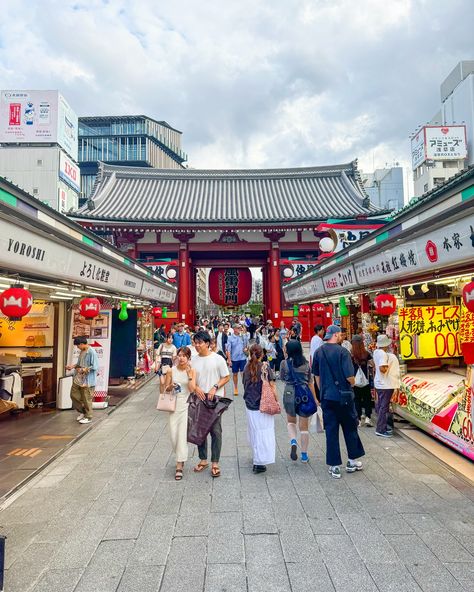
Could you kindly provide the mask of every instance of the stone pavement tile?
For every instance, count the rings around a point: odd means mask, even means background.
[[[329,516],[335,516],[335,511],[329,500],[324,493],[317,495],[299,495],[300,501],[307,516],[313,518],[321,518]]]
[[[374,519],[366,513],[363,512],[359,513],[338,513],[338,517],[346,531],[350,536],[359,534],[370,535],[380,535],[380,530],[378,529]]]
[[[392,563],[397,563],[400,561],[394,549],[385,537],[385,536],[379,533],[367,533],[363,532],[351,533],[351,538],[359,554],[365,562],[371,562],[383,564]]]
[[[200,507],[196,506],[194,514],[179,515],[177,519],[175,530],[175,536],[179,537],[192,536],[190,537],[201,536],[207,536],[209,532],[209,527],[210,515],[207,511],[202,511]]]
[[[383,534],[399,535],[405,535],[414,534],[414,531],[402,515],[396,514],[374,518],[373,521],[377,527]]]
[[[404,518],[417,534],[428,533],[441,533],[445,532],[446,528],[437,520],[429,514],[416,514],[408,513],[404,514]]]
[[[472,592],[472,588],[474,587],[474,562],[466,562],[458,563],[452,562],[454,563],[444,563],[445,566],[456,579],[460,583],[464,590]]]
[[[33,592],[73,592],[83,573],[83,569],[67,569],[65,570],[46,570],[42,575],[36,586],[33,588]]]
[[[147,515],[165,515],[169,514],[176,515],[180,509],[182,498],[184,491],[184,487],[183,483],[168,482],[164,481],[159,481],[157,485],[157,490],[148,508]]]
[[[245,565],[227,564],[215,564],[207,566],[204,592],[242,592],[247,590],[247,579]]]
[[[460,562],[467,561],[469,562],[474,560],[474,556],[467,551],[465,547],[458,542],[450,533],[445,532],[443,533],[421,533],[419,536],[424,542],[441,561],[450,562]],[[474,554],[474,547],[470,549]]]
[[[110,516],[102,515],[88,514],[81,523],[79,527],[75,529],[59,548],[53,559],[52,566],[55,569],[77,568],[86,567],[94,554],[108,527],[112,519]]]
[[[155,566],[147,565],[147,567],[139,566],[128,566],[123,573],[117,592],[158,592],[160,587],[164,570],[164,566],[153,565]]]
[[[65,508],[57,513],[43,528],[35,537],[35,542],[60,542],[66,540],[75,529],[79,526],[91,507],[90,503],[85,502],[84,504],[78,504]]]
[[[242,514],[239,512],[228,512],[224,513],[214,513],[210,515],[209,533],[207,551],[207,564],[223,564],[244,563],[245,559],[244,538],[242,532],[243,527],[242,522]]]
[[[128,557],[134,546],[134,541],[130,540],[117,540],[113,541],[103,541],[99,546],[91,561],[84,572],[74,592],[88,592],[92,590],[99,590],[102,592],[115,592],[119,584],[127,562]]]
[[[248,592],[265,592],[269,591],[274,592],[292,592],[286,567],[283,563],[278,564],[267,565],[249,565],[247,569]]]
[[[438,559],[426,545],[420,537],[416,535],[385,535],[390,544],[395,550],[400,559],[405,565],[416,564],[420,565],[437,563]]]
[[[135,545],[128,559],[128,565],[133,566],[140,566],[165,565],[169,554],[173,537],[176,520],[176,515],[147,515],[144,520],[139,536],[136,540]]]
[[[335,558],[335,557],[339,558],[339,561],[347,567],[347,563],[352,564],[361,560],[356,548],[349,536],[347,534],[343,535],[314,535],[318,544],[324,560],[326,562]]]
[[[180,538],[174,538],[172,544],[162,581],[160,592],[202,592],[204,586],[205,572],[206,567],[205,563],[206,545],[207,541],[205,537],[182,537]]]
[[[213,483],[211,503],[211,512],[233,512],[235,511],[240,512],[242,508],[240,493],[240,485],[238,480],[230,483],[227,480],[215,479]]]
[[[245,557],[247,565],[256,567],[266,565],[284,564],[283,554],[279,536],[275,534],[246,535],[244,536],[245,544]]]
[[[439,561],[428,566],[422,565],[409,565],[407,566],[412,575],[423,591],[430,592],[452,592],[459,589],[459,584],[447,568]]]
[[[151,501],[151,497],[148,496],[144,497],[127,498],[122,505],[114,517],[108,529],[103,538],[108,540],[123,539],[134,539],[138,537],[142,523],[146,515]]]
[[[305,563],[287,563],[287,568],[292,592],[308,592],[315,589],[319,592],[334,592],[334,587],[325,565],[316,560]]]
[[[289,524],[284,527],[280,527],[280,540],[283,551],[284,558],[286,563],[308,563],[313,560],[322,562],[322,556],[309,522],[305,525],[295,524]]]
[[[368,562],[366,566],[376,585],[379,592],[422,592],[420,587],[404,565],[399,563],[391,564],[384,564]]]
[[[326,567],[336,592],[346,592],[350,590],[352,592],[378,592],[377,588],[368,570],[360,558],[350,562],[350,565],[340,560],[338,556],[333,556],[332,558],[325,560]]]
[[[1,523],[0,526],[0,534],[1,534],[7,537],[7,543],[5,547],[5,568],[9,569],[14,562],[22,555],[45,525],[43,523],[25,524],[16,524],[16,523],[4,525],[3,520],[3,512],[0,516]]]
[[[8,570],[5,575],[5,589],[9,592],[29,592],[33,587],[43,572],[50,566],[52,557],[56,547],[54,544],[44,543],[33,543],[21,554],[17,556],[16,560]]]
[[[312,517],[308,519],[313,532],[316,535],[342,535],[347,534],[343,526],[338,517],[334,513],[334,515],[325,517],[315,518]]]
[[[277,533],[278,530],[270,500],[266,495],[260,496],[256,495],[254,496],[246,496],[242,498],[244,522],[244,534]]]

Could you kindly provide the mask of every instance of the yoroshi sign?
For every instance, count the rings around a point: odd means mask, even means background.
[[[287,289],[283,288],[284,295],[287,302],[297,302],[304,299],[323,296],[324,294],[323,282],[321,278],[316,278],[301,284],[302,285],[288,287]]]
[[[444,306],[434,306],[404,307],[399,309],[400,353],[403,359],[416,359],[458,357],[462,355],[460,344],[459,335],[461,316],[461,307],[457,305],[448,305]]]

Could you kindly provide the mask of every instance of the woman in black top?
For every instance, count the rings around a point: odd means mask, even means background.
[[[250,358],[244,370],[243,376],[244,394],[248,426],[248,438],[253,454],[253,472],[258,473],[266,471],[266,465],[275,463],[275,451],[276,447],[275,436],[274,416],[259,411],[263,383],[262,379],[263,357],[263,351],[261,345],[253,344],[250,349]],[[268,379],[277,398],[273,372],[267,365]]]
[[[352,339],[352,348],[351,352],[354,369],[354,374],[356,381],[354,386],[355,404],[360,426],[362,419],[362,410],[365,410],[365,420],[364,425],[368,427],[372,427],[371,415],[373,407],[371,392],[373,378],[370,370],[373,365],[372,356],[366,349],[362,335],[355,335]],[[358,371],[361,370],[362,374]]]

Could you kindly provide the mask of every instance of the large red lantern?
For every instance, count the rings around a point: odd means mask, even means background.
[[[396,309],[396,298],[394,295],[387,293],[383,293],[376,296],[374,300],[374,305],[377,313],[386,316],[390,315],[394,313]]]
[[[156,318],[160,318],[162,316],[162,312],[163,312],[161,307],[153,307],[152,311],[151,312],[152,316],[156,319]]]
[[[17,321],[29,313],[33,304],[33,298],[31,293],[24,288],[22,284],[17,284],[9,288],[0,295],[0,309],[2,313],[12,321]]]
[[[209,291],[210,299],[216,304],[222,306],[237,306],[245,304],[250,300],[252,291],[252,276],[249,268],[214,268],[210,270],[209,279]]]
[[[320,314],[318,315],[324,314],[325,310],[325,305],[321,303],[315,303],[312,305],[312,309],[313,313]]]
[[[469,283],[464,286],[462,294],[463,300],[466,307],[470,312],[474,312],[474,277]]]
[[[304,304],[299,306],[299,312],[304,315],[305,315],[309,314],[311,309],[309,309],[311,308],[307,305]]]
[[[96,298],[91,298],[83,298],[80,302],[80,313],[84,318],[89,319],[95,318],[99,315],[100,311],[100,301]]]

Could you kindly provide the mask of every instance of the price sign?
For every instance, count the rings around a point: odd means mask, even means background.
[[[458,357],[462,355],[459,336],[461,309],[458,305],[407,307],[399,309],[400,349],[401,356],[405,359],[419,359],[453,357]]]
[[[474,343],[474,312],[470,312],[463,304],[461,307],[461,318],[460,323],[459,338],[461,343]]]

